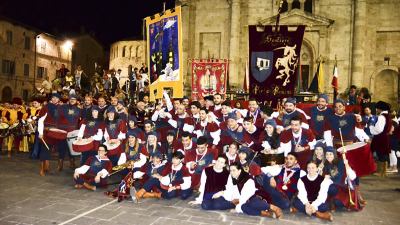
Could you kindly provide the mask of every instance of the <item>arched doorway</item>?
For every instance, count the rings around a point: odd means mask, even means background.
[[[12,98],[12,89],[9,87],[7,86],[3,88],[2,93],[2,102],[11,102]]]
[[[298,70],[297,80],[296,91],[297,93],[302,92],[308,91],[309,86],[313,77],[314,65],[315,58],[314,57],[313,50],[310,44],[307,42],[303,40],[303,41],[300,54],[300,66]]]
[[[398,102],[399,98],[398,93],[399,89],[398,84],[399,80],[399,76],[398,72],[390,69],[385,69],[381,71],[375,76],[374,83],[374,87],[372,95],[373,99],[373,101],[377,101],[381,100],[389,103],[393,106],[397,107]]]

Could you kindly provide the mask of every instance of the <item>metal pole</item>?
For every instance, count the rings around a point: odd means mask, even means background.
[[[34,43],[34,66],[33,71],[34,69],[33,78],[33,92],[35,95],[36,91],[36,72],[37,68],[36,70],[37,53],[37,42],[38,36],[36,33]]]

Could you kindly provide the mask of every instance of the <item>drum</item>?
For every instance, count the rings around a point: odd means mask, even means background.
[[[94,148],[94,142],[92,138],[87,138],[89,139],[85,139],[77,140],[73,141],[72,146],[73,151],[78,152],[83,152],[96,150]]]
[[[110,155],[115,155],[121,152],[121,141],[117,139],[113,139],[108,141],[107,141],[103,143],[107,148],[108,152],[107,154]]]
[[[357,176],[360,177],[365,176],[371,174],[376,171],[376,165],[374,161],[372,153],[370,149],[370,145],[366,143],[362,142],[356,142],[356,143],[348,145],[345,146],[338,149],[337,149],[339,158],[340,157],[342,157],[343,151],[344,148],[346,151],[346,157],[348,161],[351,168],[355,171]]]
[[[47,137],[58,140],[65,140],[67,137],[67,131],[55,128],[49,128],[49,129],[45,131],[46,135],[46,137]]]
[[[22,134],[22,127],[20,123],[18,122],[17,122],[13,124],[9,127],[9,133],[15,136],[21,136]]]
[[[3,138],[8,136],[9,132],[9,125],[6,123],[0,123],[0,138]]]
[[[74,151],[73,144],[77,139],[78,134],[79,130],[73,130],[75,131],[68,132],[67,135],[67,141],[70,152],[72,156],[77,156],[81,154],[80,152]]]

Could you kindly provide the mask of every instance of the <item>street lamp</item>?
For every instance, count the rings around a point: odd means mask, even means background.
[[[64,44],[63,43],[63,47],[67,52],[68,50],[68,55],[67,60],[70,60],[71,66],[70,70],[71,69],[72,71],[72,48],[74,44],[73,43],[71,40],[66,40]]]
[[[34,73],[33,80],[33,92],[36,93],[36,79],[37,67],[36,69],[37,65],[37,43],[39,38],[40,40],[40,34],[36,34],[38,35],[35,35],[34,46],[34,64],[33,69]]]

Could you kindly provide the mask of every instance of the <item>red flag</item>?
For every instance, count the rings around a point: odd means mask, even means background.
[[[333,76],[331,84],[334,90],[337,91],[339,87],[338,84],[338,73],[337,64],[335,63],[333,71]]]

